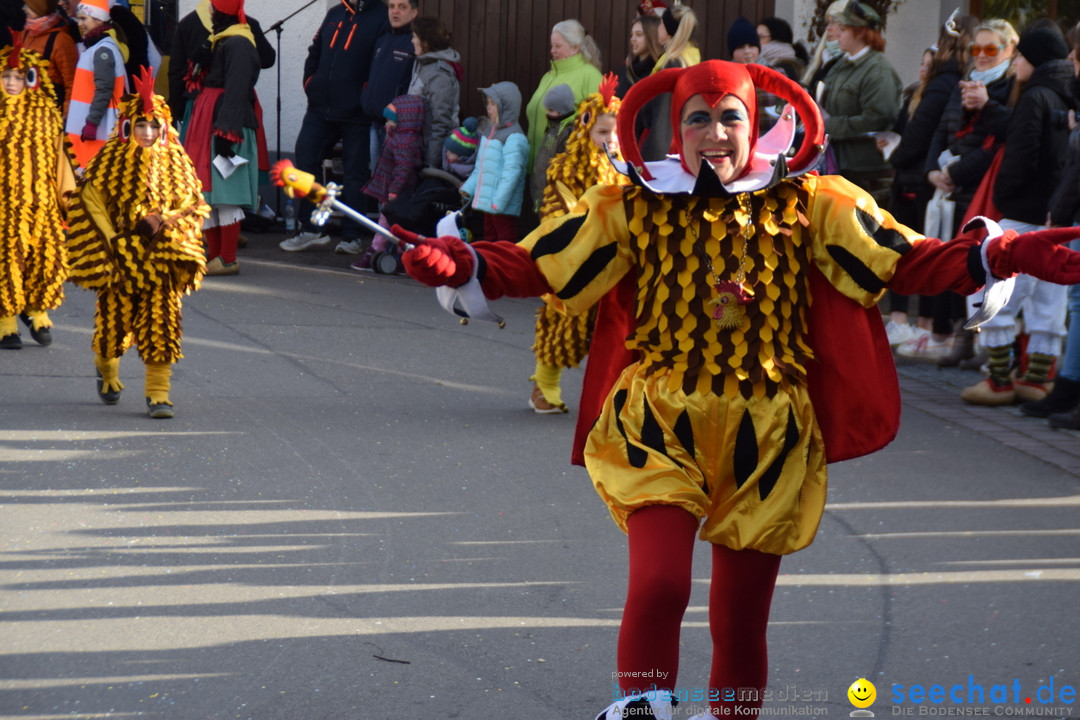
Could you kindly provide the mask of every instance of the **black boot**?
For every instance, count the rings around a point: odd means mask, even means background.
[[[1080,430],[1080,405],[1067,412],[1053,414],[1048,417],[1050,428],[1063,429]]]
[[[1021,404],[1021,410],[1026,416],[1041,418],[1046,418],[1056,414],[1064,414],[1080,405],[1080,381],[1074,381],[1059,375],[1054,380],[1054,384],[1050,393],[1040,400],[1025,403]]]
[[[32,337],[39,345],[46,346],[52,343],[51,332],[50,327],[45,327],[35,330],[32,319],[27,313],[20,313],[19,317],[29,330]]]

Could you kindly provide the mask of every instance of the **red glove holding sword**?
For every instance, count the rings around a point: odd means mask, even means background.
[[[407,230],[395,224],[390,230],[397,238],[414,246],[402,255],[402,261],[406,271],[411,277],[424,284],[433,287],[447,286],[458,287],[468,282],[472,275],[474,263],[474,259],[465,242],[458,237],[449,235],[431,238],[427,238]]]

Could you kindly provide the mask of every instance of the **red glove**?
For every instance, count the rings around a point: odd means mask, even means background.
[[[1055,284],[1068,285],[1080,283],[1080,253],[1059,245],[1061,243],[1080,238],[1080,226],[1047,229],[1019,234],[1012,230],[1006,230],[1002,236],[993,241],[987,250],[991,273],[998,278],[1008,278],[1020,272]]]
[[[83,141],[91,141],[97,139],[97,125],[90,122],[86,122],[80,136]]]
[[[403,254],[402,259],[406,272],[417,281],[433,287],[445,286],[456,287],[466,284],[472,275],[474,264],[473,256],[466,244],[457,236],[442,236],[434,238],[425,238],[395,225],[390,230],[398,238],[415,246]]]

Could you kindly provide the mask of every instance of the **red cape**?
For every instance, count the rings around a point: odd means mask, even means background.
[[[818,269],[811,265],[809,278],[812,300],[808,316],[808,343],[816,357],[807,368],[808,389],[824,440],[827,462],[835,462],[865,455],[882,448],[894,439],[900,426],[901,398],[893,357],[879,312],[876,308],[866,309],[833,288]],[[573,464],[584,465],[584,449],[588,434],[598,418],[609,393],[624,368],[636,360],[635,354],[624,346],[634,327],[633,309],[636,277],[629,274],[601,300],[586,368],[571,460]]]

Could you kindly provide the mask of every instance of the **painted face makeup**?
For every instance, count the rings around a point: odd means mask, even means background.
[[[732,95],[725,96],[712,109],[700,94],[690,98],[682,108],[681,132],[683,161],[692,174],[697,175],[703,162],[708,163],[722,183],[729,183],[742,175],[750,160],[750,144],[751,132],[749,114],[743,102]]]

